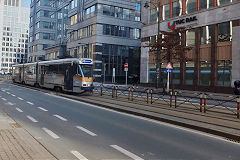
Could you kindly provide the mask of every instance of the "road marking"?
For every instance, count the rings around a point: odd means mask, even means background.
[[[71,152],[74,156],[80,160],[89,160],[87,158],[82,155],[77,151],[71,151]]]
[[[58,115],[52,115],[62,120],[62,121],[66,121],[68,120]]]
[[[11,105],[15,105],[13,103],[9,102],[6,104]]]
[[[92,136],[98,136],[96,134],[88,130],[87,129],[80,126],[76,126],[76,128],[77,128]]]
[[[17,111],[22,112],[23,112],[20,108],[16,108]]]
[[[13,95],[12,93],[11,96],[15,97],[14,93]]]
[[[224,138],[220,136],[218,136],[211,134],[200,131],[197,131],[193,129],[181,127],[176,125],[171,124],[164,122],[159,121],[148,118],[135,115],[127,113],[125,113],[121,112],[106,108],[100,107],[96,105],[90,104],[85,102],[81,102],[76,100],[63,97],[57,95],[53,95],[45,93],[46,94],[53,97],[66,100],[80,104],[81,104],[89,106],[103,110],[104,110],[115,113],[131,117],[139,119],[153,123],[154,123],[170,127],[177,129],[179,129],[188,132],[195,133],[201,135],[202,135],[216,139],[230,143],[237,145],[240,145],[240,143],[238,143],[231,141],[227,140]],[[168,101],[170,101],[169,99]]]
[[[37,107],[41,110],[46,112],[49,111],[41,107]]]
[[[45,132],[55,139],[61,138],[60,137],[50,130],[46,128],[42,128]]]
[[[5,101],[7,100],[4,98],[0,98]]]
[[[24,100],[22,98],[18,97],[16,97],[20,100]]]
[[[11,93],[7,92],[5,93],[9,94]]]
[[[33,105],[34,105],[34,104],[28,101],[27,102],[28,104]]]
[[[27,118],[31,120],[31,121],[37,123],[35,122],[39,122],[37,120],[30,116],[27,116]]]
[[[124,154],[130,157],[135,160],[145,160],[132,153],[116,145],[110,145],[110,146]]]

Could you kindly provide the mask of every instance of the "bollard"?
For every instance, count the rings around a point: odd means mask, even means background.
[[[112,98],[114,98],[114,90],[115,86],[113,86],[112,89]]]
[[[133,102],[133,86],[132,89],[132,96],[131,94],[132,99],[131,99]]]
[[[206,105],[207,95],[204,95],[204,113],[206,113]]]
[[[172,92],[170,92],[170,107],[172,107]]]
[[[147,103],[149,103],[149,89],[147,89]]]
[[[101,96],[103,96],[103,86],[101,86]]]
[[[203,98],[203,94],[200,94],[200,112],[202,112],[202,106]]]
[[[118,88],[117,85],[115,89],[117,90],[115,90],[116,92],[115,96],[117,99],[118,93]]]
[[[131,90],[129,86],[128,98],[129,101],[130,99]]]
[[[240,98],[238,96],[237,101],[237,116],[238,120],[239,118],[240,110],[239,112],[240,108]]]
[[[175,109],[177,106],[177,92],[175,92]]]
[[[151,105],[153,102],[153,90],[151,88]]]

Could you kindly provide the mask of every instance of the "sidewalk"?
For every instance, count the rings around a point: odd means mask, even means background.
[[[0,109],[0,160],[56,160],[56,158],[52,155],[23,128],[7,115],[4,111]]]

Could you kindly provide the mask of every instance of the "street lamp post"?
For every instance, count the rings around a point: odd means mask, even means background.
[[[156,3],[154,3],[150,1],[149,2],[145,2],[144,8],[145,6],[145,8],[149,8],[149,6],[150,8],[149,3],[153,5],[154,5],[157,10],[157,16],[158,14],[157,21],[158,27],[157,36],[157,40],[159,39],[160,33],[160,2]],[[160,72],[159,59],[159,55],[160,53],[158,49],[156,57],[156,67],[157,79],[156,86],[158,89],[159,85],[159,80],[160,76],[159,78]]]

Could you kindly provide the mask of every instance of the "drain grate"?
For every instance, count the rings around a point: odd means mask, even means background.
[[[21,128],[21,125],[17,123],[10,123],[10,125],[14,128]]]

